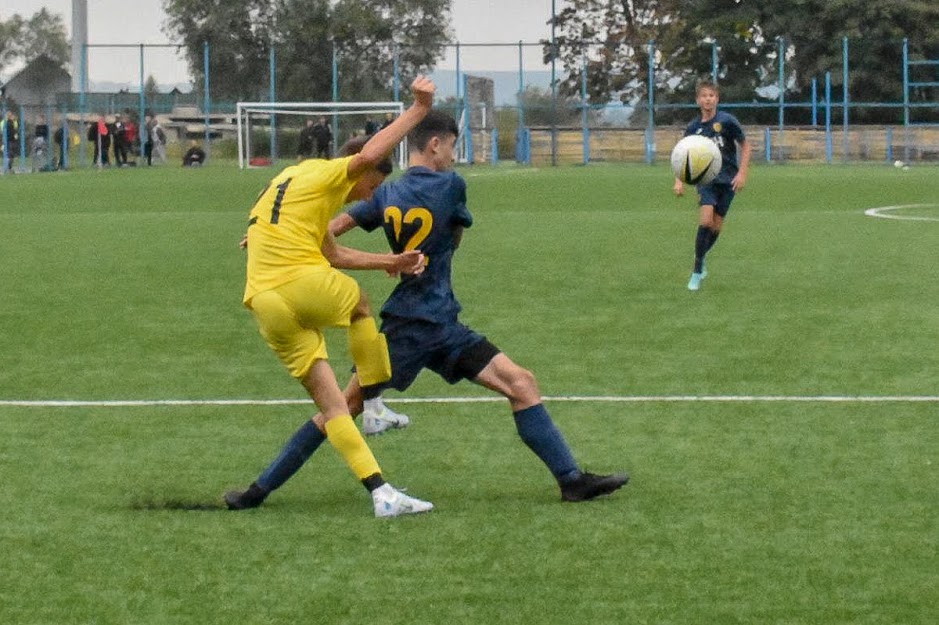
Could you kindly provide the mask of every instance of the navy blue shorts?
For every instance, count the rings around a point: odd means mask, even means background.
[[[412,384],[422,369],[426,368],[436,373],[449,383],[454,384],[464,379],[473,380],[500,351],[483,336],[458,322],[444,324],[392,316],[383,317],[381,330],[387,338],[393,377],[383,387],[404,391]]]
[[[718,183],[714,184],[702,185],[698,187],[699,198],[699,205],[713,205],[718,216],[725,217],[735,196],[735,192],[729,184]]]

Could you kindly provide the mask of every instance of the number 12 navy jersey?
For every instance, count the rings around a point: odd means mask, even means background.
[[[396,253],[416,249],[421,250],[427,260],[426,268],[421,275],[404,275],[382,308],[381,314],[444,323],[455,321],[461,308],[453,292],[451,277],[452,258],[458,242],[456,238],[461,229],[471,227],[473,219],[466,205],[466,185],[464,180],[454,171],[437,172],[425,167],[412,167],[398,179],[381,185],[370,200],[355,205],[347,212],[359,226],[370,232],[382,226],[392,250]]]

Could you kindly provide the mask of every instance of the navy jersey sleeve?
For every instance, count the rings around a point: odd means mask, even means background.
[[[455,208],[454,215],[454,223],[465,228],[469,228],[473,222],[473,218],[467,207],[466,184],[464,179],[454,172],[453,194],[454,192],[453,204]]]
[[[742,143],[745,139],[745,133],[739,121],[732,115],[727,114],[726,136],[737,143]]]
[[[382,226],[384,221],[382,204],[379,198],[380,194],[377,190],[369,200],[359,202],[351,207],[347,212],[353,219],[359,227],[368,232],[370,232]]]

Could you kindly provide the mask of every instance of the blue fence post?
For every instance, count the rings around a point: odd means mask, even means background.
[[[903,114],[904,126],[910,126],[910,120],[909,79],[909,49],[908,38],[903,38],[902,52],[903,66],[902,70],[903,84]]]
[[[491,164],[496,165],[499,163],[499,149],[498,145],[499,139],[499,132],[498,127],[494,127],[491,134]]]
[[[832,131],[831,110],[832,105],[831,96],[831,76],[830,72],[826,72],[825,93],[825,128],[826,162],[830,164],[833,159]]]
[[[785,54],[786,46],[784,37],[780,37],[778,40],[779,51],[778,49],[778,79],[779,99],[778,122],[780,149],[783,144],[785,118],[785,93],[786,89],[785,78]]]
[[[647,79],[648,83],[647,87],[648,95],[648,118],[646,136],[646,144],[645,148],[647,164],[653,164],[655,153],[654,130],[654,70],[655,60],[654,51],[655,43],[653,39],[648,45],[648,74]]]
[[[393,100],[396,102],[400,101],[400,70],[399,47],[396,41],[393,48]]]
[[[9,123],[7,116],[7,111],[5,102],[0,101],[0,130],[3,130],[0,133],[0,175],[5,175],[9,167],[8,150],[8,142],[6,128],[6,124]]]
[[[336,42],[332,41],[332,100],[334,103],[339,101],[339,86],[338,63],[338,54]],[[339,139],[338,116],[334,111],[332,117],[332,133],[335,142],[332,148],[335,154],[335,148],[344,143]]]
[[[817,78],[813,78],[811,85],[811,112],[812,126],[817,128]]]
[[[516,137],[516,161],[521,164],[530,164],[530,129],[526,128],[521,128],[517,130]]]
[[[82,123],[86,121],[86,104],[87,64],[88,44],[83,42],[81,51],[80,66],[79,103],[79,127],[80,139],[83,133],[84,127]],[[83,148],[81,140],[79,141],[79,163],[84,166],[87,158],[86,154],[87,150]]]
[[[45,138],[46,146],[46,154],[45,165],[50,171],[55,169],[58,167],[50,167],[53,162],[52,158],[55,158],[53,138],[54,133],[53,130],[54,124],[53,109],[51,104],[47,104],[45,117],[46,123],[46,134]]]
[[[144,44],[140,44],[139,53],[139,99],[138,124],[138,136],[140,136],[140,128],[145,116],[145,95]],[[144,156],[144,141],[141,139],[139,147],[139,156],[142,160]]]
[[[460,43],[458,40],[455,45],[455,67],[456,83],[455,87],[456,91],[456,98],[458,101],[461,97],[461,67],[460,69],[461,57]]]
[[[582,50],[581,94],[582,110],[581,120],[582,126],[582,142],[583,164],[587,165],[590,161],[590,135],[588,115],[589,109],[589,104],[587,94],[587,68],[586,49]]]
[[[26,127],[25,109],[23,105],[20,105],[19,114],[19,120],[20,164],[21,170],[25,170],[27,161],[26,142],[26,136],[27,132]]]
[[[210,62],[210,50],[208,41],[204,41],[203,50],[204,82],[204,95],[203,99],[204,117],[204,148],[207,154],[207,158],[211,156],[211,145],[209,131],[210,111],[211,107],[210,90],[210,72],[209,68]]]
[[[887,126],[886,131],[886,159],[887,163],[893,162],[893,149],[892,151],[893,134],[892,127]]]
[[[466,159],[469,164],[474,164],[475,160],[473,141],[471,127],[471,112],[464,97],[463,105],[464,121],[464,131],[465,151]],[[463,90],[464,96],[467,92],[469,74],[463,75]]]
[[[767,127],[764,132],[764,143],[765,159],[767,163],[771,162],[771,130]]]
[[[843,135],[842,139],[843,147],[843,161],[848,161],[849,135],[849,131],[848,127],[849,121],[849,71],[848,48],[848,39],[846,35],[843,38],[843,83],[842,88],[843,94]]]
[[[519,85],[517,95],[517,112],[518,116],[517,125],[518,130],[521,131],[525,126],[524,101],[524,80],[523,57],[523,42],[520,40],[518,44],[518,71]]]
[[[63,104],[62,117],[62,137],[63,143],[61,149],[61,160],[60,167],[63,169],[68,169],[69,165],[69,151],[71,146],[70,133],[67,117],[67,109]]]
[[[269,100],[272,104],[276,102],[276,48],[272,43],[269,54],[269,77],[270,81],[269,90]],[[276,120],[276,114],[272,111],[270,114],[270,155],[272,163],[277,160]]]

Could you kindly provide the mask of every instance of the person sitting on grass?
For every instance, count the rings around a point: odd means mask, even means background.
[[[182,158],[182,165],[185,167],[198,167],[204,164],[206,157],[206,153],[196,141],[192,141],[189,148]]]

